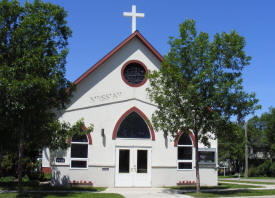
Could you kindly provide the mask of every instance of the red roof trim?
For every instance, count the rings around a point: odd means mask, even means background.
[[[124,46],[131,40],[135,37],[139,38],[159,60],[160,61],[162,62],[163,60],[163,58],[157,50],[141,35],[139,31],[136,31],[132,34],[117,46],[110,52],[100,60],[83,74],[76,80],[74,82],[75,86],[76,85],[79,83],[90,74],[94,71],[107,60],[115,53]]]

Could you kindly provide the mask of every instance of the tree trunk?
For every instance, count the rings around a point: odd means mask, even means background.
[[[24,138],[24,123],[21,123],[20,130],[19,144],[18,151],[18,188],[19,192],[22,192],[22,164],[23,154]]]
[[[200,193],[200,182],[199,167],[199,162],[198,164],[199,159],[198,152],[198,133],[196,132],[194,133],[195,137],[195,160],[196,176],[196,193]]]

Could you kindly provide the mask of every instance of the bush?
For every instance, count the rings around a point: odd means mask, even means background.
[[[259,166],[258,168],[259,176],[270,176],[271,172],[270,173],[271,162],[270,160],[266,160],[265,162],[260,165]]]
[[[275,162],[273,162],[270,167],[270,176],[275,177]]]
[[[251,177],[255,177],[260,176],[259,171],[260,170],[255,167],[250,167],[248,170],[248,176]]]
[[[16,178],[12,176],[9,176],[5,177],[0,177],[0,183],[2,183],[13,182],[15,179]]]
[[[41,179],[41,181],[47,181],[51,180],[51,173],[44,173]]]
[[[23,182],[29,182],[30,180],[28,176],[29,175],[25,175],[22,179]]]

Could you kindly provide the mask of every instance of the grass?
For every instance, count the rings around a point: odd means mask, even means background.
[[[218,186],[201,186],[201,189],[205,190],[210,189],[224,189],[241,188],[262,188],[262,186],[247,185],[241,184],[231,184],[223,183],[219,183]],[[195,191],[196,187],[194,186],[174,186],[169,188],[172,188],[170,189],[183,190],[192,190],[194,189]]]
[[[242,176],[239,178],[244,179],[268,179],[266,180],[270,179],[270,180],[274,179],[275,181],[275,177],[247,177],[247,178]],[[230,176],[218,176],[219,179],[230,178],[238,178],[238,176],[234,175]]]
[[[98,191],[102,191],[106,189],[105,187],[101,187],[83,186],[76,186],[70,187],[72,186],[52,186],[49,184],[44,184],[40,185],[36,184],[35,185],[29,184],[25,184],[23,185],[23,189],[24,191],[33,190],[49,190],[62,191],[66,190],[67,191],[91,191],[93,192]],[[17,182],[7,182],[3,183],[0,183],[0,189],[3,190],[18,190]]]
[[[196,194],[198,193],[185,193],[183,194],[189,195],[195,197],[205,197],[203,198],[210,197],[233,197],[250,196],[260,196],[271,195],[275,195],[275,189],[273,190],[237,190],[217,192],[203,192]]]
[[[63,193],[25,193],[20,195],[17,193],[0,193],[0,198],[125,198],[125,197],[119,194],[108,193],[72,193],[74,192],[65,193],[61,192]]]
[[[243,181],[229,180],[219,180],[219,182],[226,182],[241,183],[245,183],[258,184],[273,185],[275,185],[275,183],[271,182],[267,182],[253,181]]]

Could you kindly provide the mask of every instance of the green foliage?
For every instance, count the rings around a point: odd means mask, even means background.
[[[231,126],[231,120],[232,116],[236,116],[240,122],[247,115],[255,111],[260,107],[255,105],[258,101],[255,97],[255,93],[249,94],[243,90],[242,81],[242,71],[250,63],[251,57],[246,55],[244,50],[245,46],[245,39],[235,31],[228,33],[223,32],[215,34],[213,41],[210,41],[208,34],[204,32],[197,33],[194,20],[187,20],[180,25],[180,34],[179,38],[170,37],[169,43],[171,47],[169,52],[165,56],[159,71],[151,71],[148,75],[151,85],[147,90],[150,98],[159,108],[152,114],[152,121],[154,126],[157,130],[161,130],[167,135],[168,133],[175,137],[179,130],[189,134],[190,129],[194,133],[196,144],[196,174],[197,180],[199,180],[198,161],[198,150],[197,146],[199,141],[209,146],[209,139],[218,137],[222,134],[227,134],[228,130]]]
[[[186,131],[191,130],[196,133],[200,131],[199,139],[203,142],[207,143],[207,133],[211,131],[216,134],[224,129],[230,121],[231,116],[234,115],[240,119],[260,107],[254,105],[259,101],[255,98],[255,94],[247,94],[243,90],[241,74],[243,69],[249,64],[251,58],[244,53],[245,39],[236,32],[216,34],[212,42],[210,42],[208,34],[204,32],[197,33],[194,20],[187,20],[180,25],[180,38],[175,38],[171,37],[169,43],[171,48],[168,54],[164,56],[163,63],[159,71],[151,71],[149,75],[151,86],[148,90],[150,98],[157,104],[159,108],[153,115],[152,119],[155,127],[173,135],[177,134],[178,130]]]
[[[20,185],[22,177],[22,164],[26,164],[26,168],[33,168],[34,158],[43,147],[48,146],[55,149],[60,147],[63,148],[67,146],[65,140],[72,132],[70,126],[66,123],[62,123],[55,121],[70,100],[74,86],[65,76],[66,57],[68,53],[68,39],[71,35],[71,31],[67,24],[66,18],[67,14],[62,7],[49,3],[45,3],[41,0],[35,0],[31,3],[27,0],[24,5],[20,5],[19,1],[0,0],[0,109],[0,129],[1,133],[0,144],[0,164],[2,164],[2,157],[18,149],[18,180]],[[23,158],[24,153],[29,158]],[[76,124],[83,124],[83,120]],[[0,166],[0,175],[2,170]]]
[[[0,177],[0,183],[10,182],[14,182],[15,178],[16,177],[10,176],[6,176],[8,177]]]
[[[266,160],[266,161],[257,167],[258,176],[271,176],[271,170],[270,170],[272,163],[270,160]]]
[[[270,176],[273,177],[275,176],[275,162],[273,162],[270,166]]]
[[[26,174],[22,179],[23,182],[27,182],[31,180],[29,178]]]
[[[274,134],[275,128],[275,108],[271,108],[270,107],[269,112],[264,113],[260,116],[255,116],[248,121],[248,133],[249,145],[255,155],[255,159],[256,158],[259,151],[262,154],[264,158],[269,159],[271,160],[275,158],[275,132]]]
[[[227,127],[226,133],[222,133],[219,137],[218,144],[218,154],[219,164],[223,166],[226,164],[221,164],[225,162],[230,166],[228,167],[231,167],[231,174],[238,173],[239,173],[241,167],[243,166],[245,157],[244,152],[245,145],[245,141],[244,130],[242,126],[233,123]]]
[[[1,0],[0,5],[0,28],[1,41],[0,48],[0,93],[1,101],[0,112],[6,118],[0,121],[0,123],[9,131],[4,131],[0,134],[8,134],[3,141],[10,142],[12,137],[18,141],[19,130],[24,132],[24,139],[30,143],[30,147],[35,150],[49,143],[53,132],[51,127],[52,123],[56,118],[56,114],[52,109],[62,109],[70,99],[71,91],[65,90],[72,90],[72,83],[65,78],[65,66],[66,60],[68,39],[71,35],[71,31],[67,25],[65,18],[67,14],[64,9],[56,5],[49,3],[44,3],[39,0],[35,0],[32,4],[27,1],[23,7],[16,1]]]
[[[41,179],[43,181],[50,181],[51,179],[51,173],[44,173]]]

